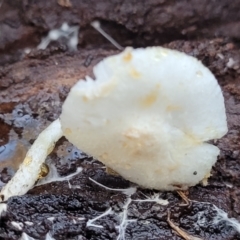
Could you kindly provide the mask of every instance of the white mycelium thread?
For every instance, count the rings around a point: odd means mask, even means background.
[[[136,187],[132,187],[124,189],[120,189],[110,188],[103,185],[94,180],[95,179],[90,178],[88,179],[101,187],[105,188],[107,190],[114,191],[118,191],[124,193],[122,194],[130,195],[134,194],[137,190],[137,189]]]
[[[123,47],[120,45],[109,35],[102,29],[99,21],[94,21],[91,23],[92,27],[93,27],[100,33],[109,41],[118,49],[121,50],[123,50]]]
[[[58,29],[52,29],[45,38],[43,38],[41,42],[38,46],[37,48],[40,49],[46,49],[49,44],[53,41],[57,41],[58,39],[63,38],[67,39],[67,44],[69,49],[72,50],[77,50],[78,38],[79,27],[78,26],[74,26],[70,27],[67,23],[63,23],[61,27]]]
[[[4,203],[0,203],[0,218],[2,214],[7,211],[7,204]]]
[[[99,186],[107,190],[121,192],[127,196],[127,197],[120,213],[116,213],[110,208],[102,214],[95,218],[91,220],[88,220],[87,225],[87,227],[92,227],[103,228],[103,226],[98,224],[91,224],[94,222],[109,214],[117,214],[119,219],[119,225],[115,226],[118,230],[119,234],[118,235],[117,240],[125,240],[125,236],[127,227],[130,223],[135,222],[139,219],[129,219],[128,216],[129,207],[132,202],[154,202],[161,205],[167,205],[169,201],[161,199],[158,194],[152,195],[154,196],[148,197],[146,195],[146,199],[138,199],[132,200],[132,195],[136,194],[137,188],[133,187],[131,187],[124,189],[108,188],[110,187],[105,186],[90,178],[88,179],[90,180]]]
[[[36,240],[25,233],[23,232],[21,236],[20,240]]]
[[[44,178],[40,179],[36,185],[38,186],[53,182],[64,181],[68,181],[78,174],[82,171],[82,168],[80,167],[77,168],[76,172],[73,173],[69,175],[65,176],[59,176],[59,175],[56,168],[52,165],[50,167],[50,171],[48,175]]]
[[[222,222],[228,226],[230,226],[234,228],[239,234],[240,232],[240,222],[236,221],[238,220],[234,218],[229,218],[227,213],[220,209],[216,206],[215,205],[213,206],[217,213],[217,215],[214,220],[213,223],[214,225],[218,225],[221,221]]]
[[[93,219],[87,221],[87,225],[85,226],[89,227],[93,227],[102,228],[104,227],[102,225],[94,224],[92,223],[98,220],[99,219],[100,219],[105,216],[113,213],[112,209],[110,208],[102,214],[98,216]]]

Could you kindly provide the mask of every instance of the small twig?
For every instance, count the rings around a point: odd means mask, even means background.
[[[170,211],[168,208],[167,213],[168,213],[167,217],[167,221],[171,228],[175,231],[183,238],[186,240],[204,240],[201,238],[195,237],[190,235],[177,226],[171,221],[170,216]]]

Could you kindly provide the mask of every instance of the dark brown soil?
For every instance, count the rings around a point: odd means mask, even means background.
[[[187,206],[181,206],[182,200],[176,192],[160,192],[138,188],[137,192],[131,196],[132,202],[129,204],[127,216],[129,220],[125,233],[125,239],[182,239],[170,227],[167,222],[167,208],[171,211],[171,220],[190,234],[204,239],[219,240],[240,240],[240,234],[223,222],[215,226],[212,221],[216,215],[213,204],[240,221],[240,48],[237,41],[240,37],[240,1],[202,1],[164,1],[97,1],[32,1],[25,1],[4,1],[0,9],[0,166],[0,187],[10,179],[20,164],[27,150],[42,129],[59,116],[62,104],[71,86],[79,79],[90,74],[94,65],[105,57],[118,52],[89,25],[93,19],[101,20],[103,28],[124,46],[143,46],[164,44],[164,46],[182,51],[199,58],[214,73],[222,87],[225,99],[228,120],[229,132],[223,139],[214,142],[221,150],[221,154],[213,170],[208,186],[204,187],[199,185],[189,189],[189,199],[199,201]],[[46,234],[50,234],[54,239],[117,239],[119,232],[120,217],[128,197],[122,192],[107,190],[90,181],[89,177],[110,188],[127,188],[134,185],[120,177],[108,175],[103,165],[80,151],[63,138],[58,143],[52,154],[47,158],[47,163],[55,165],[60,175],[64,176],[76,171],[79,166],[84,170],[69,181],[51,183],[36,187],[24,196],[10,198],[7,203],[7,210],[0,219],[0,239],[20,239],[23,232],[36,239],[45,239]],[[78,52],[70,52],[63,43],[53,43],[45,50],[36,50],[36,46],[49,30],[60,26],[65,20],[71,25],[80,25]],[[160,197],[170,202],[166,207],[153,202],[141,202],[132,200],[145,198],[159,192]],[[87,222],[107,211],[110,207],[115,212],[93,222],[103,228],[88,226]],[[29,55],[24,52],[24,48],[33,48]],[[21,228],[16,227],[15,223],[22,223]],[[64,3],[72,6],[64,7]]]

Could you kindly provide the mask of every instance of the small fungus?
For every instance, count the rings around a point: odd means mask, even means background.
[[[173,186],[179,185],[183,190],[198,183],[210,172],[217,159],[220,150],[215,146],[211,145],[207,141],[220,138],[227,132],[226,114],[222,92],[213,74],[198,60],[183,53],[160,47],[151,47],[144,49],[137,49],[127,48],[122,53],[107,58],[95,66],[94,70],[95,80],[87,76],[85,81],[81,80],[72,88],[63,106],[60,118],[62,129],[69,141],[82,150],[99,160],[125,178],[144,187],[165,190],[180,189]],[[131,73],[134,69],[138,74],[137,80]],[[174,106],[169,112],[169,106]],[[71,133],[65,130],[71,128]],[[193,174],[198,168],[197,174]],[[89,101],[84,101],[85,97]],[[201,77],[198,76],[201,71]]]
[[[13,195],[23,194],[33,186],[38,176],[41,165],[44,161],[49,149],[61,135],[65,136],[71,143],[100,161],[126,179],[138,184],[143,187],[162,190],[183,190],[200,182],[210,175],[211,168],[216,162],[219,150],[216,146],[208,143],[209,140],[221,138],[227,131],[226,114],[222,92],[213,74],[199,60],[180,52],[160,47],[149,47],[137,49],[127,48],[119,54],[105,58],[93,68],[95,80],[87,76],[85,80],[80,80],[72,88],[62,108],[62,113],[59,118],[42,133],[29,151],[27,158],[31,157],[31,161],[27,165],[23,163],[19,170],[13,178],[2,190],[1,194],[4,201]],[[197,174],[192,174],[198,169]]]

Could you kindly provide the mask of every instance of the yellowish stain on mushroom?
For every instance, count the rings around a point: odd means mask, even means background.
[[[106,161],[107,159],[108,161],[108,156],[109,156],[107,152],[104,152],[104,153],[100,155],[100,158]]]
[[[140,155],[144,148],[144,140],[145,140],[143,136],[138,129],[130,128],[124,134],[123,132],[124,139],[122,145],[124,149],[125,149],[133,155]]]
[[[154,90],[149,93],[149,94],[145,96],[143,100],[141,101],[141,105],[146,108],[147,107],[149,107],[153,105],[156,101],[158,97],[158,89],[154,89]]]
[[[130,62],[132,58],[132,56],[131,52],[127,52],[123,57],[124,62]]]
[[[211,175],[210,171],[209,173],[207,173],[204,177],[202,181],[201,181],[203,186],[207,186],[208,184],[208,180]]]
[[[65,130],[64,128],[64,134],[68,135],[72,134],[72,130],[70,128],[66,128]]]
[[[31,164],[32,160],[32,158],[30,157],[26,157],[24,161],[23,160],[23,165],[27,166]]]
[[[113,80],[101,86],[100,92],[100,96],[106,96],[111,92],[112,92],[116,85],[117,85],[116,81]]]
[[[175,164],[168,167],[168,169],[170,173],[177,170],[180,166],[179,162],[178,164]]]
[[[163,174],[163,169],[161,168],[157,168],[154,172],[159,175]]]
[[[90,99],[85,95],[83,97],[82,95],[82,99],[85,103],[86,102]]]
[[[131,165],[130,164],[126,164],[125,163],[124,168],[127,170],[131,169]]]
[[[130,139],[134,139],[135,138],[136,139],[140,137],[140,133],[139,130],[132,128],[131,128],[127,130],[123,135],[128,138]]]
[[[180,110],[180,107],[176,105],[168,105],[166,109],[167,112],[170,112]]]
[[[154,145],[155,141],[154,137],[150,133],[146,132],[143,130],[134,128],[130,128],[125,132],[123,134],[124,138],[122,142],[122,146],[127,152],[133,156],[137,156],[137,157],[142,156],[150,157],[153,153],[151,150]],[[138,160],[138,158],[134,157],[131,159],[134,160]]]
[[[47,164],[43,163],[41,166],[41,167],[40,171],[38,175],[38,179],[40,179],[47,176],[49,172],[49,168]]]
[[[141,75],[136,69],[132,67],[130,71],[130,74],[133,78],[137,79],[141,77]]]
[[[196,145],[201,144],[201,140],[198,139],[200,138],[197,138],[193,132],[189,130],[184,132],[189,139],[186,139],[186,141],[189,141],[190,138],[191,140],[192,145]]]
[[[52,145],[48,147],[50,148],[47,149],[47,154],[49,155],[53,150],[55,146],[55,144],[50,144]]]

